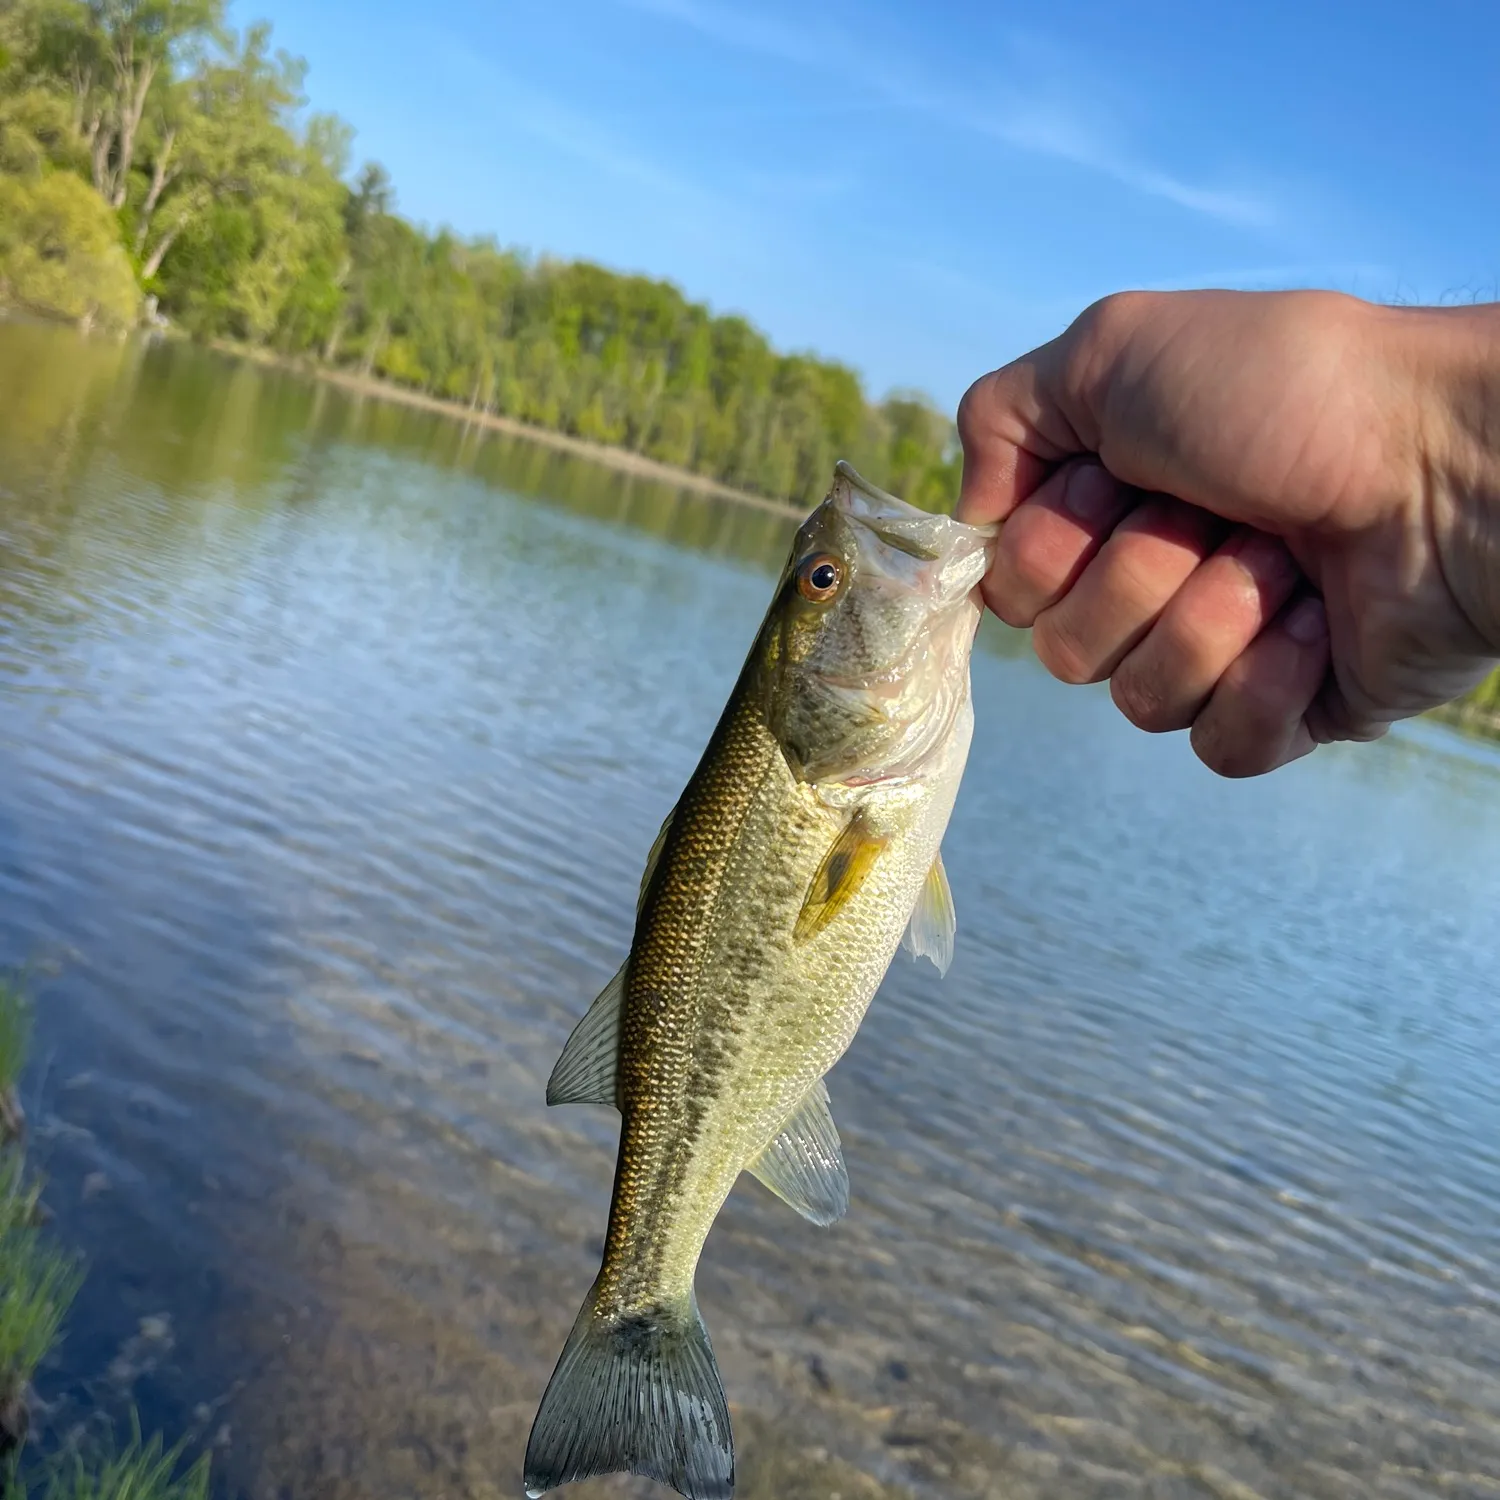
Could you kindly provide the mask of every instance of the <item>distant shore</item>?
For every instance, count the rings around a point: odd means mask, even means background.
[[[730,486],[711,478],[619,447],[603,444],[473,408],[463,402],[435,397],[374,376],[364,376],[313,360],[284,356],[229,340],[209,339],[207,347],[262,365],[321,380],[356,395],[371,397],[442,415],[579,456],[629,474],[792,517],[804,514],[796,506]]]
[[[1490,740],[1500,740],[1500,712],[1489,706],[1481,706],[1468,699],[1459,700],[1428,711],[1427,716],[1471,734]]]

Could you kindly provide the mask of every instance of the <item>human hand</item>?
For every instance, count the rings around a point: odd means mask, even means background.
[[[983,593],[1006,623],[1032,627],[1035,651],[1051,672],[1066,682],[1110,680],[1113,700],[1135,725],[1157,733],[1191,727],[1195,753],[1226,776],[1260,775],[1334,739],[1375,739],[1394,721],[1459,696],[1500,656],[1500,308],[1390,309],[1323,292],[1122,294],[1094,305],[1057,339],[972,385],[957,416],[965,458],[959,517],[974,522],[1006,519]]]

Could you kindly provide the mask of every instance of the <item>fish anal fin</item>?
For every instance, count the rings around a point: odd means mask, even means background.
[[[775,1138],[747,1169],[762,1184],[810,1221],[823,1227],[832,1224],[846,1213],[849,1200],[848,1176],[824,1081],[820,1079],[813,1085]]]
[[[915,958],[928,957],[941,974],[945,974],[952,960],[956,927],[956,914],[950,886],[940,852],[935,858],[922,885],[915,907],[902,939],[902,944]]]
[[[615,1104],[621,1010],[629,962],[628,957],[575,1027],[553,1069],[547,1085],[546,1100],[548,1105],[576,1103]]]

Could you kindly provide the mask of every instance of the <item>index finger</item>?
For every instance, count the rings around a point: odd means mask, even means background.
[[[1004,519],[1038,488],[1062,460],[1088,451],[1054,393],[1052,375],[1057,353],[1054,341],[979,379],[966,391],[957,411],[957,429],[963,452],[962,484],[956,512],[957,518],[975,525]]]

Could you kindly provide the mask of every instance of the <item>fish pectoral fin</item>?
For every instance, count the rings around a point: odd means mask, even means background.
[[[810,1221],[823,1227],[832,1224],[846,1213],[849,1200],[848,1176],[824,1081],[819,1079],[804,1097],[778,1135],[747,1168],[757,1180]]]
[[[951,891],[939,851],[926,877],[902,940],[902,944],[915,958],[928,957],[942,975],[946,973],[953,955],[956,926],[956,914]]]
[[[677,809],[675,803],[664,820],[648,852],[638,894],[637,917],[644,905],[649,886],[654,875],[667,839],[668,833]]]
[[[547,1105],[575,1103],[615,1104],[620,1030],[620,1014],[629,962],[628,957],[573,1030],[549,1078],[546,1095]]]
[[[888,841],[872,834],[863,816],[857,812],[837,837],[815,872],[794,927],[794,939],[799,942],[807,941],[825,928],[861,887]]]

